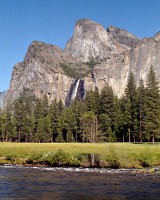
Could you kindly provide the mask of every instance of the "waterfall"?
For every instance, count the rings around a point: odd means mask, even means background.
[[[76,96],[79,84],[80,80],[79,78],[76,82],[76,84],[73,90],[72,97],[71,95],[71,100],[73,100]]]
[[[78,100],[83,100],[84,96],[84,80],[77,79],[76,81],[75,79],[75,82],[71,84],[71,86],[67,96],[65,100],[65,105],[68,106],[72,103],[71,102],[75,99],[76,96]]]

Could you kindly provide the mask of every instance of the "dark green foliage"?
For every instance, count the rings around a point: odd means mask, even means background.
[[[124,123],[125,127],[126,126],[128,131],[127,132],[129,140],[130,143],[131,140],[131,130],[133,123],[132,119],[133,121],[133,119],[131,111],[131,103],[130,99],[128,99],[125,105],[124,121]]]
[[[81,137],[83,142],[95,142],[97,139],[97,130],[96,125],[97,127],[96,121],[97,123],[97,118],[95,114],[91,111],[87,112],[82,113],[84,114],[80,117],[80,121]]]
[[[130,72],[127,85],[125,91],[125,104],[126,102],[125,109],[125,115],[126,120],[125,120],[127,124],[126,125],[128,129],[128,133],[129,143],[131,140],[131,135],[135,142],[135,140],[137,129],[137,123],[138,123],[136,119],[137,119],[137,91],[135,82],[134,77],[132,72]]]
[[[102,141],[108,141],[109,143],[110,139],[111,134],[112,136],[111,122],[111,118],[105,113],[103,113],[99,115],[99,120],[101,135],[100,133],[99,140]]]
[[[141,144],[142,142],[142,140],[147,138],[145,132],[145,125],[144,121],[146,114],[146,89],[145,89],[143,80],[141,78],[139,86],[137,90],[137,106],[138,114],[137,119],[139,123],[138,122],[138,126],[139,140]]]
[[[60,150],[56,150],[58,151],[54,153],[51,153],[47,155],[42,156],[40,160],[39,161],[44,164],[51,166],[61,166],[65,165],[65,167],[68,163],[68,156],[69,158],[68,154],[63,151],[64,150],[58,149]]]
[[[61,98],[58,102],[57,108],[58,110],[58,115],[60,116],[62,112],[64,109],[64,107],[62,99]]]
[[[63,132],[64,140],[67,142],[74,142],[75,140],[74,136],[74,132],[75,132],[77,128],[77,124],[75,115],[72,110],[71,108],[66,108],[63,112],[61,116],[62,125],[62,129],[61,131]]]
[[[160,93],[159,88],[158,81],[156,77],[156,74],[154,70],[153,66],[151,66],[148,76],[146,92],[146,115],[144,121],[145,119],[145,127],[146,131],[152,139],[152,143],[154,144],[155,139],[158,139],[160,135]]]
[[[116,96],[114,99],[115,112],[114,125],[114,131],[116,135],[116,140],[120,142],[124,141],[122,142],[124,142],[125,126],[125,122],[124,115],[125,117],[124,109],[125,111],[124,106],[124,102],[123,98],[119,99]]]
[[[47,96],[45,95],[43,99],[41,100],[37,100],[34,111],[34,123],[35,121],[34,128],[35,133],[34,136],[34,141],[37,142],[48,142],[52,141],[52,135],[51,124],[51,120],[49,112],[49,108]]]
[[[20,143],[21,139],[21,134],[23,130],[24,126],[23,122],[24,124],[25,113],[24,115],[25,110],[24,108],[23,99],[20,97],[15,103],[14,113],[14,117],[16,122],[16,127],[18,134],[18,140]]]
[[[88,68],[94,68],[95,65],[100,64],[100,61],[96,61],[92,59],[91,61],[83,63],[88,66],[90,67]]]
[[[87,76],[87,74],[91,73],[91,72],[94,68],[95,65],[100,64],[100,62],[92,59],[90,62],[86,62],[77,64],[71,63],[60,63],[60,66],[63,70],[66,75],[73,78],[78,79],[82,78]]]
[[[0,141],[7,141],[32,142],[98,142],[96,141],[105,142],[122,142],[131,141],[136,142],[149,141],[151,140],[154,145],[154,141],[159,141],[160,133],[160,98],[158,82],[153,67],[151,67],[148,76],[147,87],[144,86],[143,80],[141,80],[138,88],[137,89],[132,71],[129,75],[127,85],[123,96],[119,99],[115,96],[112,89],[109,85],[105,85],[100,94],[98,89],[86,92],[84,101],[80,101],[75,98],[69,107],[65,107],[61,99],[52,101],[49,106],[47,95],[43,97],[45,98],[33,100],[33,97],[27,96],[27,91],[25,90],[24,94],[15,101],[14,108],[14,112],[7,109],[4,111],[0,110]],[[115,167],[118,167],[118,163],[114,163],[114,159],[108,158],[108,162]],[[75,163],[75,158],[70,158],[70,162]],[[56,156],[50,155],[49,159],[53,160]],[[116,157],[113,151],[111,157]],[[91,62],[90,66],[96,64]],[[77,166],[79,162],[77,161]]]
[[[57,125],[58,121],[58,116],[59,118],[58,113],[58,108],[57,101],[55,98],[54,101],[51,102],[49,113],[50,120],[51,126],[51,141],[54,142],[55,142],[58,134],[57,135],[58,129],[58,123]]]
[[[75,116],[76,121],[77,125],[77,129],[74,133],[76,134],[74,134],[75,140],[75,142],[77,142],[81,141],[81,128],[80,123],[81,123],[80,121],[81,117],[84,113],[86,109],[85,103],[81,101],[77,101],[79,100],[76,98],[75,99],[72,103],[71,106],[71,108]]]
[[[59,149],[55,152],[45,153],[41,153],[31,154],[26,161],[27,164],[40,164],[48,166],[63,166],[78,167],[82,166],[93,167],[99,167],[100,165],[100,156],[96,154],[89,154],[85,153],[73,154],[74,155],[65,152],[61,149]],[[9,160],[11,160],[13,158],[9,156]]]
[[[106,159],[107,165],[107,167],[114,168],[119,168],[120,164],[119,158],[114,146],[110,146],[109,151],[108,150]]]
[[[9,161],[14,162],[15,160],[15,156],[11,154],[10,154],[6,156],[6,160]]]
[[[82,68],[81,70],[81,66],[74,66],[69,64],[63,63],[61,63],[60,66],[63,70],[66,75],[73,78],[78,79],[85,77],[86,75],[90,73],[92,69],[88,68],[84,69],[86,68]]]
[[[5,123],[6,117],[5,119],[5,114],[1,112],[0,117],[0,135],[1,141],[5,141]]]
[[[115,133],[114,129],[116,112],[115,105],[115,99],[112,88],[110,86],[106,85],[102,90],[100,95],[99,102],[99,124],[101,133],[100,137],[104,138],[105,135],[105,141],[115,141],[115,136],[112,138],[113,135],[115,135]]]
[[[33,125],[31,119],[32,112],[33,108],[33,101],[32,97],[28,96],[27,96],[24,94],[16,100],[14,108],[14,113],[13,118],[14,116],[14,122],[16,129],[17,135],[17,139],[20,143],[20,141],[25,142],[29,141],[30,137],[31,139],[32,131],[33,127],[31,126]]]
[[[114,96],[112,88],[110,86],[106,85],[106,87],[105,85],[101,92],[100,99],[100,105],[99,109],[101,114],[104,113],[105,113],[109,116],[112,118],[110,119],[114,119]]]
[[[86,94],[84,102],[84,105],[86,109],[86,111],[91,111],[95,113],[93,114],[98,114],[99,112],[100,97],[98,89],[95,89],[95,91],[88,91]]]

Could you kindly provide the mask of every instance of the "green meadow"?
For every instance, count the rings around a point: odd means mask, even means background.
[[[142,144],[124,143],[0,143],[0,163],[3,164],[11,163],[14,164],[23,164],[55,166],[66,166],[97,167],[123,168],[137,168],[150,167],[160,165],[160,143],[153,145],[146,143]]]

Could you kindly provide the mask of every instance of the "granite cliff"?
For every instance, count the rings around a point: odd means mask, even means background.
[[[68,42],[64,50],[60,49],[59,47],[41,42],[35,41],[30,45],[23,61],[14,66],[9,89],[5,97],[5,105],[12,103],[17,98],[25,92],[40,98],[46,93],[50,102],[56,97],[57,99],[61,98],[65,104],[69,104],[79,90],[79,98],[83,99],[86,91],[97,88],[101,90],[106,83],[111,85],[116,95],[120,97],[123,93],[127,82],[129,72],[132,71],[135,77],[137,86],[141,77],[146,81],[146,76],[151,65],[153,65],[157,73],[158,78],[160,79],[160,70],[159,66],[160,60],[160,33],[157,33],[154,37],[141,39],[128,32],[128,31],[111,26],[106,30],[99,24],[87,19],[77,20],[74,30],[73,37]]]
[[[6,91],[2,92],[0,92],[0,107],[3,107],[4,101],[5,101]]]

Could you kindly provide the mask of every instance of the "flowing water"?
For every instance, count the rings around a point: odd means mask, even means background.
[[[79,78],[76,82],[72,95],[71,100],[73,100],[76,96],[79,84],[80,80]]]
[[[33,167],[27,167],[8,165],[0,166],[0,200],[14,199],[19,200],[36,199],[49,200],[47,199],[63,200],[67,199],[72,200],[107,200],[114,199],[112,200],[127,199],[137,200],[140,199],[147,199],[149,200],[160,199],[160,174],[157,172],[151,174],[133,173],[133,171],[127,170],[117,170],[95,169],[67,168],[55,168]]]

